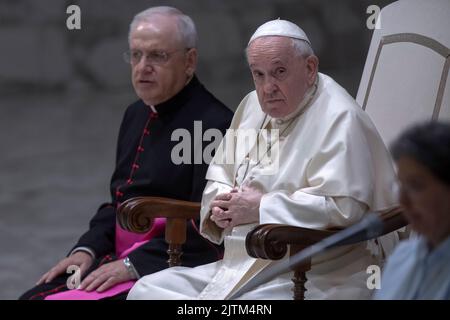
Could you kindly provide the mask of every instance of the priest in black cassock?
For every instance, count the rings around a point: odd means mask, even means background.
[[[83,234],[68,256],[41,277],[36,286],[22,295],[20,299],[105,299],[124,298],[136,279],[167,267],[167,246],[161,226],[164,221],[159,221],[153,229],[143,236],[122,230],[116,223],[116,210],[120,204],[130,198],[140,196],[158,196],[199,202],[206,183],[205,176],[208,165],[203,159],[203,150],[209,143],[201,142],[201,148],[193,147],[200,139],[194,136],[194,126],[201,126],[202,130],[217,129],[223,134],[230,124],[232,112],[209,92],[205,88],[195,76],[197,58],[195,25],[191,19],[175,8],[167,7],[155,7],[146,10],[135,16],[130,26],[129,43],[130,49],[124,56],[131,66],[133,86],[140,100],[127,107],[120,129],[117,147],[116,165],[111,181],[111,202],[102,204],[89,224],[89,230]],[[222,248],[213,244],[201,236],[198,231],[198,220],[188,223],[187,240],[184,246],[183,265],[192,267],[219,260],[222,255]],[[181,163],[173,158],[173,149],[180,141],[172,139],[172,133],[178,129],[190,133],[191,161]],[[82,281],[79,289],[68,288],[69,266],[78,266]],[[202,153],[202,163],[193,160],[195,150]]]

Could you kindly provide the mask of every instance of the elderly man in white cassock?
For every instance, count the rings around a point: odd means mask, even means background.
[[[217,262],[193,268],[175,267],[141,278],[129,293],[128,299],[227,299],[257,273],[269,266],[272,262],[249,257],[245,248],[245,235],[258,224],[267,223],[287,224],[316,229],[348,226],[357,222],[368,212],[387,210],[398,205],[395,194],[395,174],[390,156],[372,122],[351,96],[331,78],[318,72],[318,58],[313,54],[308,37],[296,24],[283,20],[274,20],[261,25],[250,39],[246,52],[256,90],[251,92],[243,99],[234,116],[230,129],[222,142],[223,152],[217,153],[207,172],[208,183],[203,193],[201,215],[201,234],[215,243],[225,242],[224,258]],[[313,258],[311,270],[307,274],[306,299],[369,299],[372,293],[367,286],[367,266],[382,264],[382,260],[396,244],[396,235],[392,234],[377,240],[331,249]],[[286,273],[239,297],[243,299],[291,299],[292,273]],[[250,137],[245,143],[234,143],[244,134]],[[250,145],[249,152],[241,152],[244,145]],[[249,129],[254,129],[257,134],[248,135]]]

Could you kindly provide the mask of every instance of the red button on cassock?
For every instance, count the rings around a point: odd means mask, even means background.
[[[116,193],[116,197],[122,197],[123,195],[123,193],[119,191],[116,191],[115,195]]]

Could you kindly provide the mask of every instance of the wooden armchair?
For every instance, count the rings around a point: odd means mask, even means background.
[[[165,239],[169,246],[167,251],[169,258],[168,262],[169,267],[181,265],[182,246],[186,240],[186,226],[187,220],[193,219],[199,217],[200,209],[200,203],[156,197],[136,197],[128,200],[119,207],[117,214],[117,218],[120,225],[125,230],[138,233],[146,233],[151,227],[155,218],[160,217],[166,218],[165,235]]]
[[[450,81],[447,81],[450,65],[450,19],[450,2],[446,0],[399,0],[382,9],[380,13],[381,28],[374,31],[356,100],[370,116],[386,145],[390,144],[393,139],[408,126],[424,120],[450,119]],[[251,256],[264,259],[281,259],[286,253],[289,244],[291,256],[305,248],[333,234],[337,230],[313,230],[291,226],[267,224],[259,226],[248,234],[246,241],[247,252]],[[304,299],[306,272],[311,268],[310,261],[294,267],[294,299]],[[401,213],[402,209],[398,208],[382,214],[385,234],[405,226],[406,222]],[[417,67],[425,64],[426,68]],[[422,18],[426,12],[427,19]]]
[[[289,245],[290,249],[289,254],[292,256],[306,248],[338,232],[343,229],[325,230],[315,230],[287,225],[275,224],[261,224],[246,235],[246,248],[249,255],[255,258],[275,260],[279,260],[285,256]],[[293,266],[294,276],[292,280],[294,284],[293,293],[294,300],[303,300],[306,290],[305,286],[307,279],[305,273],[311,269],[311,259],[306,262]],[[396,208],[382,214],[381,218],[383,222],[383,230],[382,235],[389,233],[403,227],[407,224],[402,214],[402,208]],[[359,239],[359,241],[371,240],[369,237],[364,239]],[[345,242],[346,246],[355,242]]]

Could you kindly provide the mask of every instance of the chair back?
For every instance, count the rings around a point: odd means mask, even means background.
[[[449,78],[450,56],[450,0],[399,0],[383,8],[379,15],[379,29],[375,29],[371,42],[356,99],[360,105],[370,116],[387,146],[407,127],[417,122],[437,119],[450,121],[450,82]]]

